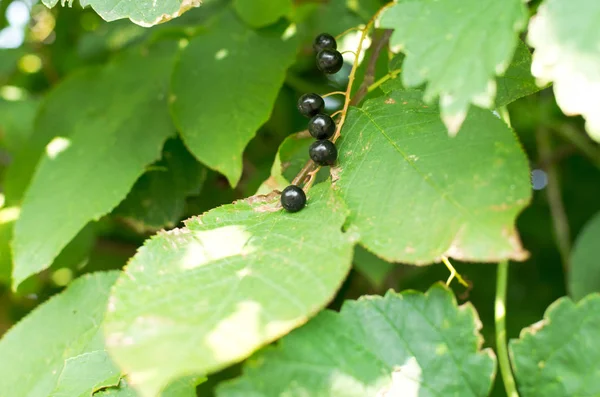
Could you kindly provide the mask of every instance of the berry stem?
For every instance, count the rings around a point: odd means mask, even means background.
[[[342,37],[346,35],[348,33],[353,31],[360,30],[360,28],[358,27],[354,27],[347,29],[341,33],[336,36],[335,37],[336,40],[338,40]]]
[[[336,116],[337,116],[337,115],[342,113],[342,110],[339,110],[337,111],[332,114],[331,115],[332,118]]]
[[[457,279],[459,283],[468,288],[469,288],[469,285],[455,269],[446,256],[442,256],[442,261],[448,269],[450,271],[450,275],[446,283],[449,286],[452,280],[455,278]]]
[[[335,95],[344,95],[347,93],[344,91],[334,91],[320,96],[323,98],[324,98]]]
[[[395,79],[401,71],[401,69],[397,69],[390,72],[372,84],[367,88],[367,92],[369,93],[371,92],[380,86],[387,81],[393,79]]]

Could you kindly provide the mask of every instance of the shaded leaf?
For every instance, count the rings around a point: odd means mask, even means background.
[[[111,211],[126,195],[147,165],[158,159],[165,140],[173,131],[166,103],[168,78],[176,51],[174,43],[163,43],[149,50],[145,48],[126,53],[97,74],[83,73],[78,75],[76,80],[69,82],[68,87],[76,90],[79,95],[69,91],[64,97],[59,95],[65,91],[57,90],[46,100],[57,102],[62,109],[73,104],[65,101],[77,96],[78,103],[84,103],[82,112],[64,112],[69,115],[57,118],[55,114],[47,114],[53,125],[60,123],[65,129],[56,130],[65,135],[54,139],[49,144],[24,198],[20,216],[15,226],[13,244],[14,259],[13,282],[15,288],[25,278],[48,267],[59,252],[90,220],[94,220]]]
[[[145,244],[129,264],[113,291],[110,307],[105,322],[105,333],[110,353],[143,396],[153,396],[171,380],[194,373],[208,374],[245,358],[257,349],[302,324],[331,300],[350,268],[353,244],[348,236],[340,231],[348,212],[328,184],[320,184],[309,191],[307,208],[293,215],[280,209],[278,195],[254,197],[215,209],[199,217],[188,220],[185,228],[160,233]]]
[[[388,275],[395,266],[395,264],[387,262],[364,249],[358,245],[355,248],[353,260],[353,265],[355,269],[371,282],[371,284],[377,288],[381,288],[383,285]]]
[[[283,395],[325,397],[435,396],[444,395],[471,396],[488,396],[495,374],[495,357],[490,349],[480,350],[483,340],[478,330],[482,327],[475,309],[469,304],[458,307],[452,293],[438,284],[424,294],[413,291],[406,291],[400,294],[390,291],[384,296],[365,296],[356,301],[347,301],[339,314],[326,310],[306,325],[282,339],[276,348],[269,348],[248,361],[243,376],[220,387],[217,393],[218,397],[261,397]]]
[[[241,19],[249,25],[255,28],[258,28],[272,24],[291,11],[293,5],[292,0],[234,0],[233,3],[234,8]]]
[[[83,276],[70,285],[64,292],[54,297],[34,310],[23,320],[6,333],[0,341],[0,373],[0,395],[7,396],[48,397],[53,390],[66,360],[84,353],[103,349],[102,335],[99,326],[103,318],[108,298],[109,289],[117,278],[118,272],[108,272]]]
[[[416,87],[427,82],[424,98],[427,103],[439,96],[442,118],[450,133],[454,134],[459,130],[471,103],[488,108],[493,107],[496,90],[494,78],[506,70],[512,57],[518,41],[517,32],[523,28],[526,21],[526,8],[523,0],[509,0],[500,2],[493,0],[398,0],[397,4],[385,11],[380,21],[380,27],[395,29],[390,42],[393,49],[405,52],[406,58],[403,65],[402,82],[406,87]]]
[[[368,101],[361,109],[352,108],[343,129],[339,149],[339,166],[331,171],[337,180],[336,184],[351,212],[347,225],[360,234],[360,241],[367,249],[388,261],[421,264],[434,262],[444,255],[471,261],[496,261],[506,257],[522,261],[527,255],[521,246],[514,224],[515,218],[530,200],[531,192],[527,160],[513,132],[490,111],[472,108],[459,136],[452,138],[448,137],[440,120],[437,107],[423,104],[420,91],[395,91],[383,97]]]
[[[542,321],[522,330],[520,339],[510,341],[510,352],[520,394],[524,397],[542,396],[547,397],[572,396],[595,396],[600,394],[600,383],[596,381],[600,375],[600,346],[597,336],[600,332],[600,294],[591,294],[576,304],[570,298],[562,298],[552,304],[546,312]]]
[[[283,83],[286,69],[295,61],[296,41],[292,38],[259,34],[251,30],[238,21],[235,16],[227,13],[206,33],[193,38],[182,54],[173,76],[171,110],[185,144],[199,160],[211,168],[224,174],[232,186],[238,183],[242,170],[242,154],[247,144],[255,135],[260,126],[268,120],[279,90]],[[237,77],[243,66],[243,78]]]
[[[574,300],[578,300],[593,292],[600,292],[600,214],[597,214],[589,221],[578,237],[574,247],[571,253],[570,268],[568,275],[568,284],[570,295]]]
[[[556,0],[547,0],[541,4],[536,15],[531,18],[527,41],[535,49],[531,73],[543,83],[552,82],[556,100],[562,111],[568,115],[582,115],[586,120],[586,129],[592,138],[600,142],[600,114],[597,110],[600,106],[600,55],[597,44],[600,40],[600,30],[596,29],[600,7],[600,2],[593,0],[575,0],[567,2]]]
[[[13,155],[20,150],[27,141],[33,130],[33,124],[39,101],[34,99],[30,99],[15,101],[7,101],[0,98],[0,146],[4,147]]]
[[[514,56],[508,68],[502,76],[498,77],[496,81],[497,91],[495,101],[496,107],[504,106],[520,98],[533,94],[541,89],[536,83],[535,79],[530,72],[532,60],[532,56],[527,46],[522,41],[518,41]]]
[[[112,21],[124,18],[128,18],[133,22],[144,27],[148,27],[165,22],[177,17],[192,8],[200,6],[202,0],[80,0],[81,7],[91,6],[101,17],[107,21]],[[49,8],[55,7],[59,0],[41,0]],[[60,0],[62,5],[72,6],[74,0]]]
[[[171,383],[160,395],[160,397],[196,397],[196,386],[203,381],[203,378],[195,377],[186,377]],[[133,388],[128,385],[125,379],[123,379],[120,384],[116,387],[106,389],[94,394],[94,397],[138,397],[138,395]]]

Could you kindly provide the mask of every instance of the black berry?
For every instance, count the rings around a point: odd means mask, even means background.
[[[323,166],[329,165],[333,165],[337,158],[337,150],[334,143],[330,141],[326,140],[318,140],[311,145],[309,149],[309,155],[312,160],[317,164]]]
[[[318,95],[313,93],[308,93],[310,94],[305,94],[300,97],[297,103],[297,107],[299,111],[303,116],[308,117],[312,117],[319,113],[323,112],[324,108],[324,101],[322,97]]]
[[[318,114],[311,118],[308,125],[308,129],[311,135],[315,138],[321,140],[330,138],[334,135],[336,128],[335,122],[333,120],[329,115],[325,114]]]
[[[306,203],[306,196],[303,190],[299,187],[294,185],[290,185],[285,188],[281,194],[281,203],[284,209],[290,212],[295,212],[299,211],[303,209]]]
[[[324,49],[328,49],[337,50],[337,44],[335,38],[329,34],[323,33],[317,36],[313,44],[313,48],[315,51],[317,53]]]
[[[327,49],[322,49],[317,55],[317,67],[323,72],[327,74],[333,74],[338,72],[342,68],[343,64],[343,58],[340,52],[335,50]]]

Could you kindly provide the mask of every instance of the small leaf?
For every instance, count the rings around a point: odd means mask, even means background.
[[[200,0],[80,0],[81,7],[91,6],[101,17],[107,21],[112,21],[124,18],[128,18],[133,22],[144,27],[148,27],[168,21],[179,16],[193,7],[198,7],[203,2]],[[50,8],[54,7],[59,1],[59,0],[42,0],[43,3]],[[72,6],[74,0],[61,0],[61,6]]]
[[[62,293],[54,297],[34,310],[23,320],[6,333],[0,341],[0,374],[0,394],[8,396],[48,397],[53,391],[66,360],[85,353],[103,349],[102,334],[98,326],[102,321],[107,303],[109,290],[117,278],[118,272],[108,272],[83,276],[75,281]]]
[[[380,19],[380,27],[395,29],[390,41],[392,48],[407,53],[403,66],[402,81],[406,87],[416,87],[428,82],[424,95],[425,101],[429,103],[439,95],[442,118],[450,133],[455,134],[460,128],[471,103],[488,108],[493,107],[496,88],[494,77],[507,69],[517,44],[517,32],[523,28],[526,21],[526,8],[523,0],[449,0],[445,1],[427,0],[397,0],[397,4],[387,10]]]
[[[496,261],[506,258],[522,260],[528,255],[521,246],[514,224],[516,217],[529,202],[531,195],[530,181],[527,160],[514,134],[502,121],[487,110],[472,108],[459,136],[450,139],[439,119],[438,108],[423,104],[420,91],[395,91],[385,96],[366,102],[362,109],[352,108],[343,129],[339,149],[339,166],[331,171],[338,180],[336,184],[351,212],[347,225],[360,234],[360,241],[367,249],[390,262],[421,264],[433,263],[443,255],[471,261]]]
[[[234,0],[233,4],[234,8],[241,19],[249,25],[255,28],[258,28],[269,25],[277,21],[283,16],[289,13],[292,9],[293,4],[291,0]]]
[[[105,323],[105,333],[110,353],[143,396],[154,396],[171,380],[190,374],[208,374],[245,358],[262,346],[269,343],[305,322],[332,299],[350,268],[353,242],[341,230],[347,214],[346,208],[333,192],[329,184],[324,182],[309,191],[307,207],[295,214],[286,213],[279,206],[279,195],[254,197],[215,209],[199,217],[188,220],[185,228],[160,233],[145,244],[131,261],[113,291]]]
[[[570,271],[568,274],[568,284],[571,297],[575,300],[580,300],[585,296],[593,292],[600,292],[600,244],[600,212],[590,220],[577,238],[574,248],[571,254],[570,267]]]
[[[125,197],[147,165],[158,159],[164,142],[173,130],[166,103],[168,79],[176,51],[174,43],[163,43],[149,50],[145,48],[126,53],[99,73],[83,72],[66,84],[65,91],[58,89],[46,100],[55,102],[60,114],[45,112],[39,122],[43,124],[47,120],[49,126],[63,126],[53,132],[62,134],[50,142],[24,198],[20,216],[15,225],[12,247],[14,253],[13,286],[17,286],[27,277],[48,267],[59,252],[90,220],[95,220],[109,212]],[[68,110],[73,104],[80,105],[82,110]],[[75,97],[77,102],[64,102]]]
[[[195,194],[199,193],[206,177],[206,168],[199,164],[196,160],[186,149],[181,141],[176,139],[170,139],[165,144],[161,161],[152,165],[148,171],[140,177],[124,201],[115,209],[114,213],[125,218],[128,223],[140,233],[151,231],[156,231],[162,228],[173,228],[181,219],[184,214],[186,197]]]
[[[512,60],[506,72],[496,80],[497,92],[495,102],[497,107],[504,106],[520,98],[533,94],[541,89],[537,84],[530,72],[532,60],[532,55],[528,48],[523,42],[519,40]]]
[[[600,11],[600,3],[596,0],[574,0],[566,2],[559,0],[547,0],[540,5],[536,15],[530,19],[528,42],[535,49],[531,73],[543,83],[552,82],[557,103],[566,115],[582,115],[586,120],[586,129],[592,138],[600,142],[600,86],[600,55],[597,44],[600,40],[600,30],[596,28]]]
[[[294,62],[296,53],[296,41],[292,38],[288,39],[277,36],[269,36],[256,33],[239,22],[235,16],[228,13],[212,25],[211,31],[193,38],[182,54],[173,76],[171,109],[183,139],[190,151],[202,162],[211,168],[224,174],[232,186],[236,185],[241,177],[243,152],[248,142],[253,138],[260,126],[268,120],[279,90],[282,86],[287,68]],[[243,67],[243,77],[236,78]]]
[[[519,339],[510,341],[510,352],[520,394],[523,397],[594,396],[600,395],[600,382],[595,381],[600,377],[600,344],[597,337],[600,332],[600,294],[591,294],[576,304],[571,299],[564,297],[553,303],[546,312],[543,320],[522,331]]]
[[[222,385],[217,389],[217,397],[261,397],[274,396],[349,397],[420,396],[450,395],[461,396],[488,396],[495,374],[495,357],[490,349],[480,350],[483,340],[478,330],[482,327],[475,309],[469,304],[458,307],[452,294],[444,287],[437,285],[424,294],[408,290],[400,294],[390,291],[384,296],[365,296],[356,301],[347,301],[339,314],[326,310],[306,325],[282,339],[276,348],[268,348],[247,362],[243,376]]]

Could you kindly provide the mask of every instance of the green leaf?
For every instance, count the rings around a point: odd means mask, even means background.
[[[292,0],[234,0],[233,5],[240,18],[249,25],[255,28],[258,28],[272,24],[291,11],[293,5]]]
[[[124,18],[128,18],[133,22],[144,27],[148,27],[165,22],[177,17],[192,8],[200,6],[202,0],[80,0],[79,2],[82,7],[91,6],[101,17],[107,21],[112,21]],[[42,0],[43,4],[50,8],[54,7],[59,1],[59,0]],[[71,7],[74,0],[60,0],[63,6],[66,4]]]
[[[7,101],[0,98],[0,145],[6,148],[13,155],[19,151],[27,142],[33,130],[33,122],[39,105],[39,101],[34,99],[30,99],[14,101]]]
[[[488,396],[495,374],[495,356],[490,349],[480,350],[483,340],[478,331],[482,326],[475,310],[469,303],[458,307],[452,293],[440,285],[436,285],[425,294],[414,291],[406,291],[400,294],[390,291],[384,296],[365,296],[356,301],[347,301],[339,314],[326,310],[306,325],[282,339],[277,347],[268,349],[247,363],[242,377],[220,386],[217,390],[217,397],[309,396],[313,397],[426,396],[444,395],[467,396]]]
[[[184,214],[186,197],[195,194],[199,194],[203,183],[206,177],[206,168],[199,164],[196,160],[186,149],[182,142],[177,139],[171,139],[166,142],[161,160],[153,165],[136,183],[126,198],[115,210],[116,214],[124,217],[128,223],[141,233],[151,231],[156,231],[162,228],[173,228],[181,219]]]
[[[526,8],[523,0],[508,0],[499,2],[495,0],[397,0],[397,4],[387,10],[381,18],[380,27],[395,29],[390,42],[393,49],[405,52],[407,57],[403,65],[402,82],[407,87],[416,87],[427,82],[424,98],[428,104],[439,95],[442,118],[451,135],[458,132],[471,103],[488,108],[493,107],[496,90],[494,77],[506,71],[518,42],[517,33],[523,28],[526,21]]]
[[[12,240],[14,224],[19,215],[20,211],[19,207],[8,207],[0,209],[0,284],[7,284],[10,282],[12,266],[12,257],[10,249],[10,241]]]
[[[332,299],[350,268],[353,241],[341,229],[348,212],[327,183],[315,186],[308,194],[308,206],[300,212],[291,215],[280,208],[278,195],[254,197],[212,210],[202,216],[188,220],[185,228],[161,233],[149,240],[132,260],[114,289],[105,323],[107,345],[112,356],[143,396],[154,396],[171,380],[186,374],[208,374],[247,357],[257,349],[304,323]]]
[[[543,396],[548,397],[571,396],[600,396],[600,383],[596,381],[600,375],[600,345],[597,337],[600,331],[600,294],[591,294],[576,304],[569,298],[562,298],[552,304],[545,313],[543,320],[522,331],[519,339],[510,341],[510,352],[520,394],[523,397]]]
[[[69,358],[65,361],[64,367],[60,375],[55,388],[49,397],[87,397],[92,395],[96,391],[102,388],[112,386],[117,386],[121,377],[121,372],[114,364],[105,350],[96,350],[98,351],[86,352],[77,356]]]
[[[166,103],[168,79],[177,47],[171,43],[163,43],[150,49],[145,48],[126,53],[97,74],[83,73],[67,86],[78,91],[83,111],[71,111],[62,119],[53,114],[47,117],[58,118],[65,129],[56,130],[63,134],[50,142],[27,191],[14,232],[13,249],[14,254],[13,287],[18,286],[20,282],[29,276],[48,267],[59,252],[89,221],[97,219],[109,212],[124,198],[148,164],[158,159],[164,142],[173,130]],[[74,103],[63,101],[77,95],[69,91],[64,97],[59,95],[62,91],[58,90],[48,99],[58,102],[63,110]]]
[[[600,242],[600,212],[590,220],[577,238],[575,245],[571,253],[570,268],[568,275],[568,285],[570,294],[573,299],[578,300],[593,292],[600,292],[600,247],[598,243]]]
[[[99,325],[102,321],[107,303],[109,290],[117,278],[118,272],[108,272],[83,276],[70,285],[64,292],[54,297],[34,310],[23,320],[6,333],[0,342],[0,357],[7,358],[0,361],[0,393],[7,396],[48,397],[53,390],[66,360],[88,352],[99,350],[103,348],[102,334]]]
[[[287,68],[294,62],[296,53],[296,41],[292,38],[258,34],[239,22],[234,15],[227,13],[213,25],[211,31],[193,38],[182,54],[179,62],[175,69],[172,84],[173,97],[171,103],[172,113],[182,137],[190,151],[202,162],[211,168],[224,174],[232,186],[237,184],[241,176],[243,151],[249,141],[253,138],[260,126],[268,120],[279,90],[283,83]],[[238,74],[243,67],[243,78]]]
[[[204,380],[204,378],[194,377],[186,377],[171,383],[160,395],[160,397],[196,397],[196,386]],[[125,380],[123,379],[120,384],[116,387],[106,389],[94,394],[94,397],[138,397],[138,395],[133,388],[129,386]]]
[[[530,180],[527,160],[513,132],[490,111],[472,107],[458,137],[449,138],[439,118],[439,110],[434,106],[427,106],[421,100],[422,93],[418,91],[395,91],[385,96],[366,102],[362,109],[352,108],[345,124],[339,145],[339,166],[332,170],[337,187],[351,212],[347,225],[359,233],[362,245],[387,261],[420,264],[432,263],[444,255],[470,261],[496,261],[506,258],[522,260],[528,255],[522,249],[514,223],[516,217],[529,202],[531,195]]]
[[[592,138],[600,142],[600,114],[597,110],[600,106],[600,55],[597,44],[600,40],[600,31],[594,27],[597,23],[600,12],[600,2],[593,0],[575,0],[567,2],[558,0],[546,0],[538,9],[537,15],[531,18],[527,42],[535,49],[533,57],[532,74],[542,82],[553,82],[554,92],[558,104],[563,112],[568,115],[582,115],[586,120],[586,129]]]
[[[496,80],[497,90],[495,101],[497,107],[504,106],[518,99],[532,94],[539,91],[542,88],[537,85],[535,79],[530,72],[532,60],[532,55],[528,48],[523,42],[519,40],[512,60],[506,72]]]
[[[357,245],[354,252],[353,265],[355,269],[371,282],[371,284],[377,288],[383,287],[383,285],[388,275],[395,266],[395,264],[387,262],[369,252],[365,249]]]
[[[22,48],[12,48],[8,49],[4,48],[0,48],[0,83],[4,83],[4,82],[15,70],[17,66],[18,60],[27,52]]]

